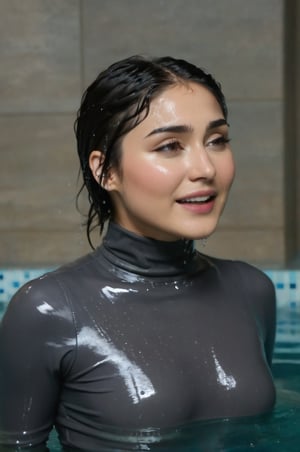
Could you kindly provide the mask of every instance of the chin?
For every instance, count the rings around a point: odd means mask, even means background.
[[[204,238],[208,238],[211,234],[212,235],[215,230],[217,226],[217,222],[216,224],[212,225],[209,227],[203,228],[203,226],[200,228],[190,228],[186,229],[182,236],[184,239],[193,240],[199,240]]]

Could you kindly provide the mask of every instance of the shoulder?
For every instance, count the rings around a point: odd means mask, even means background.
[[[244,262],[238,261],[233,261],[233,265],[237,274],[240,279],[240,284],[248,291],[254,295],[257,296],[263,297],[264,300],[268,299],[275,301],[275,289],[274,285],[272,281],[266,273],[254,266]]]
[[[10,301],[6,313],[10,315],[18,313],[21,315],[31,312],[33,316],[44,310],[49,311],[47,313],[64,310],[73,310],[74,295],[80,286],[88,285],[92,275],[101,272],[99,269],[99,262],[96,251],[90,253],[44,274],[39,277],[28,282],[19,289]]]
[[[222,283],[223,288],[228,292],[237,295],[239,299],[249,302],[251,306],[260,310],[274,311],[276,303],[276,297],[274,284],[267,274],[258,268],[252,265],[242,261],[216,258],[214,257],[204,256],[212,267],[214,268],[218,278]]]
[[[37,325],[37,320],[41,321],[38,323],[43,323],[51,318],[50,314],[60,311],[65,304],[64,295],[56,280],[53,276],[52,272],[48,273],[28,282],[21,287],[12,298],[8,305],[7,309],[2,322],[4,324],[12,322],[15,326],[20,323],[35,326]]]
[[[243,261],[223,259],[205,256],[210,263],[216,270],[221,278],[234,287],[239,287],[244,290],[260,293],[269,293],[274,295],[275,291],[273,283],[269,276],[260,269],[250,264]]]
[[[96,278],[101,279],[106,269],[106,264],[102,262],[99,250],[102,248],[98,248],[92,252],[83,256],[78,259],[71,262],[65,264],[59,267],[51,273],[53,277],[59,286],[64,290],[75,288],[78,286],[82,286],[86,283],[90,283],[91,279]]]
[[[274,319],[276,314],[276,296],[274,284],[266,273],[254,266],[243,261],[227,260],[223,259],[209,258],[217,270],[222,280],[224,285],[230,293],[237,293],[240,300],[248,305],[255,314],[264,319]]]
[[[85,257],[48,272],[35,279],[29,281],[20,288],[15,294],[10,301],[4,318],[8,316],[13,316],[22,317],[23,320],[31,316],[33,319],[43,314],[55,313],[57,311],[65,310],[68,306],[68,300],[64,288],[63,282],[67,274],[71,279],[75,272],[75,269],[81,265],[84,265]]]
[[[28,282],[18,290],[9,303],[4,319],[20,317],[25,320],[34,322],[38,317],[42,321],[51,320],[51,318],[58,315],[58,313],[69,320],[73,314],[74,308],[73,304],[75,299],[74,295],[85,280],[88,280],[96,265],[93,252],[76,260],[66,264],[35,279]]]

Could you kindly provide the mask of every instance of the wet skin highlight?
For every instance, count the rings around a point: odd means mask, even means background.
[[[209,236],[214,230],[224,207],[234,176],[234,162],[228,140],[228,125],[214,96],[204,87],[194,83],[177,85],[166,90],[153,100],[147,117],[124,137],[122,144],[121,170],[111,169],[106,185],[114,205],[114,221],[129,230],[138,234],[160,240],[175,240],[181,238],[196,239]],[[90,157],[90,164],[96,178],[96,172],[99,165],[99,151],[95,151]],[[205,202],[210,203],[208,207],[204,206]],[[185,197],[187,202],[182,202]]]

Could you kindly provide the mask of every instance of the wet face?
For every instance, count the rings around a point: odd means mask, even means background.
[[[127,134],[122,141],[121,171],[111,171],[106,186],[110,193],[115,210],[114,221],[129,230],[138,234],[160,240],[176,240],[180,238],[197,239],[209,236],[215,229],[225,204],[234,175],[234,163],[228,140],[228,127],[218,103],[213,94],[204,87],[195,83],[177,85],[166,90],[152,101],[149,113],[145,120]]]

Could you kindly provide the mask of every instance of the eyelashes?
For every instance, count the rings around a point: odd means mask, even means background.
[[[167,142],[160,146],[154,149],[154,151],[162,152],[173,151],[179,151],[184,149],[184,148],[178,140],[173,140],[168,142]]]
[[[232,140],[229,137],[221,136],[217,138],[212,140],[207,143],[207,146],[212,147],[214,146],[219,147],[224,147]]]
[[[165,143],[160,146],[156,147],[153,151],[158,152],[178,152],[184,149],[185,146],[178,140],[174,139],[170,141]],[[204,146],[215,148],[225,148],[226,146],[231,140],[229,137],[225,136],[220,136],[208,142]]]

